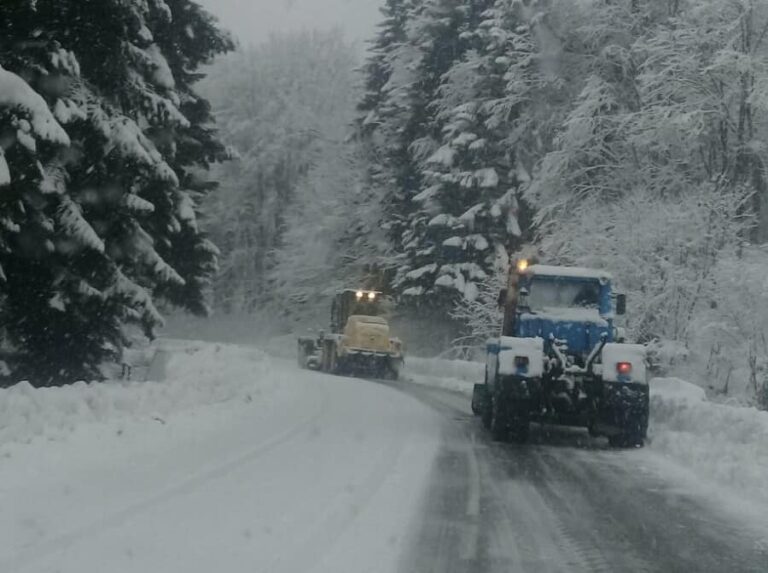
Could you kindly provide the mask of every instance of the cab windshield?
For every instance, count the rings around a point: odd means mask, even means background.
[[[598,281],[583,280],[575,281],[569,281],[560,279],[542,278],[532,278],[528,286],[528,294],[524,300],[524,304],[534,310],[540,310],[550,308],[599,308],[600,290],[600,285]]]

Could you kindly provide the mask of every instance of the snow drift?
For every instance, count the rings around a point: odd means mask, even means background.
[[[436,358],[423,358],[411,356],[406,356],[404,372],[404,376],[406,381],[422,385],[437,387],[452,391],[461,392],[471,395],[474,384],[482,382],[484,378],[484,363],[456,360],[448,360]]]
[[[667,457],[701,477],[734,490],[752,499],[760,499],[768,504],[768,413],[752,408],[721,404],[708,401],[702,388],[676,378],[659,378],[651,381],[651,406],[650,449]]]
[[[81,425],[130,418],[164,418],[178,412],[262,393],[277,385],[273,377],[268,376],[271,369],[269,358],[258,350],[246,347],[199,343],[178,343],[164,342],[158,350],[156,360],[166,360],[164,382],[122,382],[90,383],[80,382],[67,387],[35,389],[25,381],[7,389],[0,389],[0,446],[12,442],[27,442],[39,437],[53,439]]]

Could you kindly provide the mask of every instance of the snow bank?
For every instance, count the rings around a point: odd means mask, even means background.
[[[708,401],[702,388],[676,378],[658,378],[651,381],[651,420],[649,448],[694,472],[698,476],[738,492],[746,497],[768,503],[768,413],[752,408],[720,404]]]
[[[456,360],[448,360],[436,358],[423,358],[411,356],[406,356],[404,375],[405,380],[417,384],[436,387],[471,395],[474,384],[483,382],[485,363]]]
[[[270,363],[266,354],[252,348],[198,343],[179,343],[165,342],[158,350],[157,360],[166,360],[164,382],[134,382],[78,383],[68,387],[36,389],[24,382],[7,389],[0,389],[0,446],[13,442],[28,442],[38,437],[54,439],[82,425],[131,418],[150,418],[163,419],[177,412],[240,398],[246,399],[269,389],[275,382],[269,379]]]

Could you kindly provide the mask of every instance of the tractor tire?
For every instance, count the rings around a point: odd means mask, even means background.
[[[527,443],[530,436],[530,424],[527,417],[515,417],[509,424],[509,435],[512,441],[521,444]]]
[[[387,362],[385,369],[385,378],[394,381],[398,381],[400,377],[400,373],[402,368],[403,362],[402,360],[393,360]]]
[[[342,370],[336,352],[335,348],[333,348],[330,355],[329,360],[330,361],[329,368],[329,373],[336,375],[340,374]]]
[[[527,400],[512,400],[508,402],[508,421],[509,435],[512,441],[522,444],[527,442],[529,438],[530,428],[530,407]]]
[[[482,424],[485,429],[490,430],[491,428],[492,416],[492,412],[491,401],[489,398],[481,409],[480,414]]]
[[[499,392],[494,392],[491,402],[491,415],[490,428],[492,439],[499,442],[507,442],[509,435],[509,422],[507,408],[504,398]]]

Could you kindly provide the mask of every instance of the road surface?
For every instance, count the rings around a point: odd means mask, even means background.
[[[196,406],[192,402],[163,416],[141,416],[113,421],[109,407],[100,421],[79,425],[68,432],[0,446],[0,573],[297,573],[314,572],[353,573],[657,571],[735,572],[768,571],[768,533],[711,503],[705,495],[689,493],[677,478],[658,471],[644,451],[612,451],[578,431],[536,431],[528,447],[492,443],[469,411],[468,400],[459,394],[412,384],[363,381],[306,372],[279,360],[250,367],[245,361],[237,372],[253,372],[254,386],[228,388],[229,370],[211,363],[218,348],[196,360],[193,350],[168,371],[171,377],[183,365],[183,378],[199,371],[212,378],[214,401]],[[128,392],[143,392],[141,384],[118,395],[115,410]],[[148,413],[146,400],[135,406]]]
[[[718,510],[715,504],[696,496],[645,467],[648,458],[643,451],[616,451],[607,448],[603,440],[589,438],[586,432],[559,428],[534,428],[531,445],[494,444],[470,412],[466,397],[441,390],[402,384],[400,389],[440,413],[442,422],[441,447],[430,481],[431,488],[422,511],[421,523],[410,550],[404,557],[401,571],[410,573],[551,572],[618,572],[768,572],[768,546],[764,532]]]

